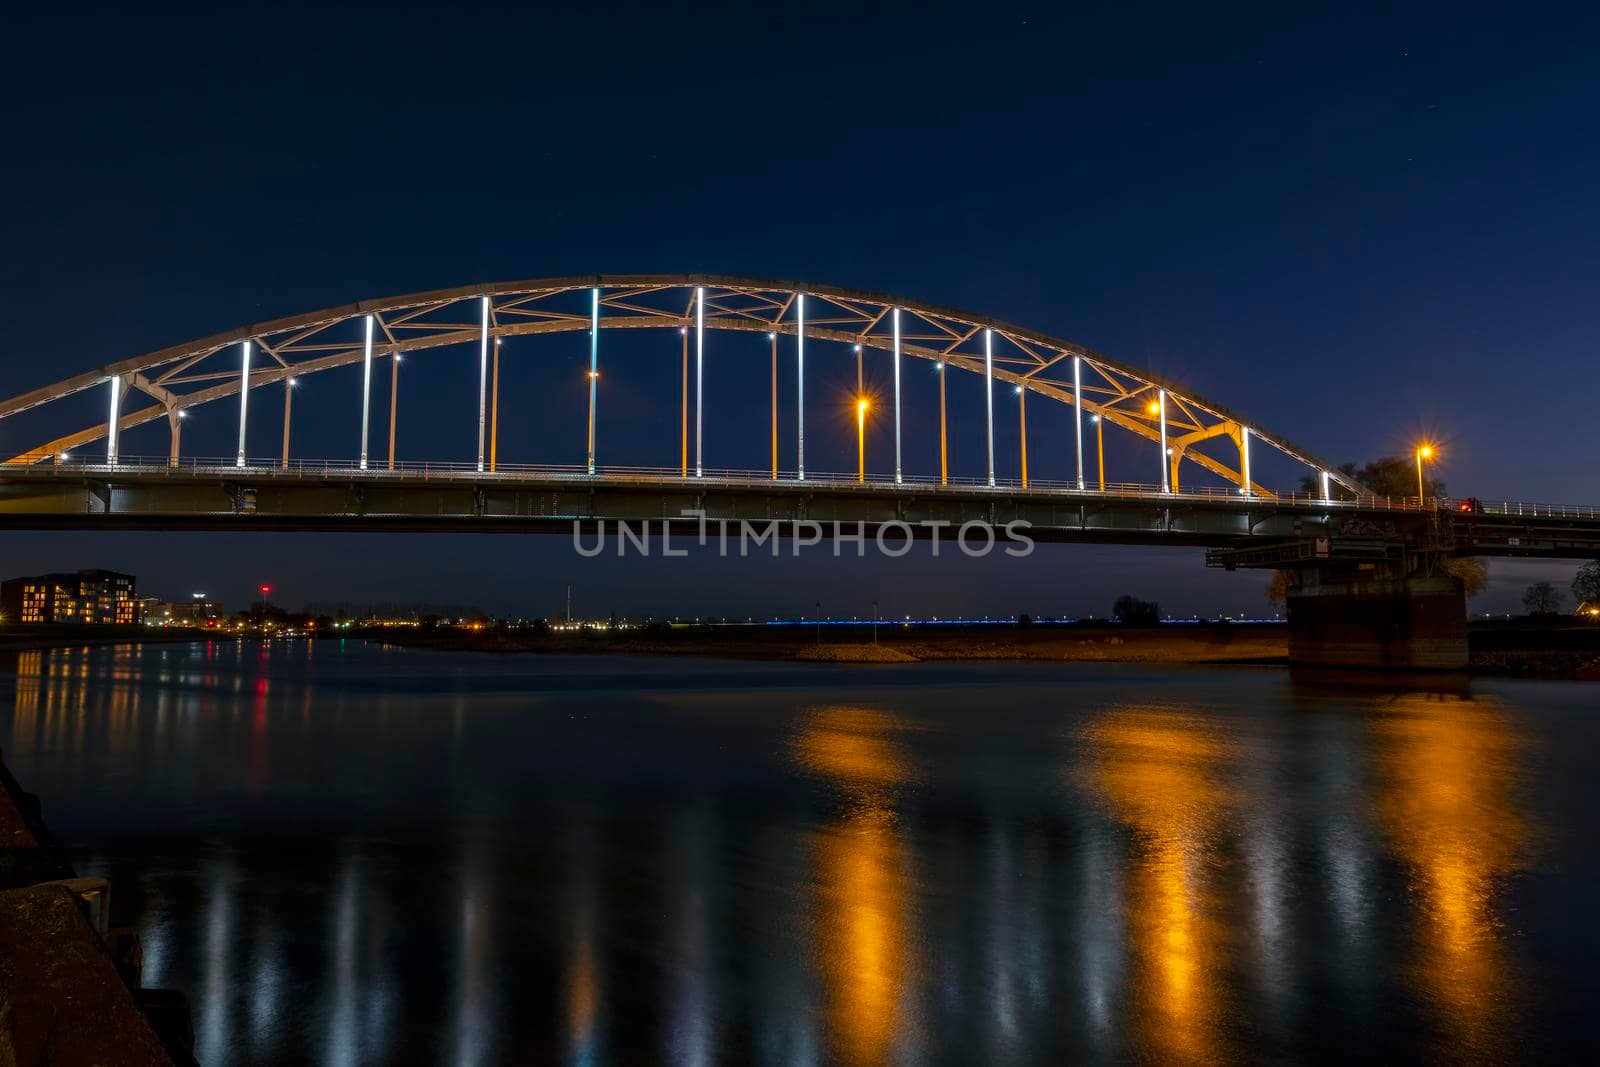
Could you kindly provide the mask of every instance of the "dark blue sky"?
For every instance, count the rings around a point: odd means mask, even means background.
[[[1582,8],[1444,6],[1396,15],[1291,8],[1091,11],[1003,4],[869,8],[840,16],[799,8],[346,9],[11,15],[0,87],[10,104],[0,172],[6,210],[0,393],[8,395],[123,357],[242,324],[354,300],[477,281],[597,272],[701,271],[812,280],[965,307],[1081,342],[1186,384],[1333,460],[1374,458],[1430,433],[1446,447],[1441,473],[1454,493],[1560,502],[1600,502],[1592,432],[1600,278],[1600,90],[1591,49],[1600,20]],[[138,572],[144,589],[173,596],[202,587],[241,602],[255,582],[271,579],[287,600],[467,600],[501,611],[553,612],[570,580],[581,610],[745,612],[871,610],[1101,612],[1125,589],[1188,612],[1262,608],[1259,577],[1207,573],[1195,552],[1052,548],[1026,562],[760,563],[583,561],[558,537],[2,536],[5,572],[105,564]],[[329,426],[347,417],[348,385],[328,374],[306,385],[305,454],[349,451]],[[403,456],[470,459],[472,430],[401,419]],[[641,453],[675,436],[675,394],[659,419],[603,422],[606,447]],[[1500,564],[1481,607],[1508,608],[1531,575],[1565,578],[1571,568]],[[578,461],[583,441],[527,421],[523,460]],[[0,424],[0,447],[27,446],[13,419]],[[524,381],[544,395],[561,376]],[[582,357],[557,346],[557,370]],[[401,403],[424,402],[422,376]]]

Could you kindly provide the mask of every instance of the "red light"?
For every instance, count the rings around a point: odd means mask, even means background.
[[[1464,501],[1458,504],[1458,510],[1462,512],[1471,512],[1471,506],[1469,502]]]
[[[260,591],[263,597],[266,597],[270,592],[271,586],[267,584],[260,585]]]

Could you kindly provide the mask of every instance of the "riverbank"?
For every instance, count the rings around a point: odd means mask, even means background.
[[[760,660],[872,664],[967,660],[998,661],[1113,662],[1287,666],[1287,627],[1278,623],[1171,624],[1150,628],[1081,623],[931,627],[882,624],[875,637],[871,626],[692,626],[614,631],[494,631],[377,629],[359,632],[370,641],[399,647],[496,653],[691,655]],[[1477,624],[1469,630],[1470,673],[1533,678],[1600,680],[1600,627],[1531,627],[1515,624]]]
[[[1287,666],[1287,627],[1271,623],[1199,623],[1140,628],[1094,623],[907,626],[884,623],[874,633],[871,625],[837,626],[694,625],[617,630],[556,631],[539,629],[373,628],[340,632],[340,637],[360,638],[392,647],[488,653],[686,655],[752,660],[873,664],[954,661],[1107,662]],[[1542,626],[1513,622],[1474,625],[1469,632],[1472,674],[1535,678],[1600,680],[1600,626]],[[142,643],[182,643],[200,640],[241,640],[240,636],[202,629],[86,626],[11,628],[0,629],[0,652]]]
[[[1476,672],[1499,675],[1600,680],[1600,626],[1552,624],[1524,620],[1473,626],[1469,632],[1472,668]]]
[[[38,799],[25,791],[0,760],[0,972],[0,1064],[192,1064],[192,1028],[187,1000],[180,992],[141,988],[142,955],[133,929],[109,926],[111,885],[102,878],[78,878],[42,822]]]
[[[138,625],[13,625],[0,628],[0,651],[26,651],[55,648],[143,643],[178,643],[219,638],[219,631],[188,627],[150,627]]]
[[[1145,629],[1097,625],[881,626],[874,634],[872,626],[693,626],[616,631],[490,631],[374,629],[360,634],[375,642],[399,647],[510,653],[694,655],[744,659],[849,663],[901,663],[956,660],[990,660],[1286,664],[1287,636],[1282,625],[1238,624],[1167,626]]]

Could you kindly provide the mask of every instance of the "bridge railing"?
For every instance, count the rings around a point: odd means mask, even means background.
[[[248,477],[268,480],[336,477],[379,480],[472,480],[525,477],[679,484],[684,480],[681,467],[603,466],[590,476],[584,464],[497,463],[492,471],[479,471],[475,462],[398,460],[392,469],[385,462],[362,469],[346,460],[292,459],[287,462],[253,462],[241,469],[235,457],[183,457],[175,463],[165,456],[120,455],[115,471],[161,471],[198,477]],[[898,483],[873,474],[862,482],[856,472],[807,471],[803,482],[843,489],[858,486],[864,491],[881,492],[886,488],[924,490],[946,487],[1055,495],[1134,498],[1141,500],[1205,500],[1238,502],[1243,496],[1237,487],[1198,486],[1166,491],[1156,484],[1090,481],[1081,491],[1075,481],[1030,478],[1024,486],[1020,479],[996,477],[993,487],[982,477],[956,476],[943,481],[929,475],[905,475]],[[1373,495],[1329,500],[1306,492],[1293,491],[1252,497],[1271,504],[1312,510],[1387,511],[1403,512],[1457,510],[1460,500]],[[1508,517],[1600,519],[1600,507],[1516,502],[1478,502],[1475,513]],[[702,474],[689,476],[697,483],[756,488],[773,484],[772,470],[704,468]],[[106,464],[71,460],[28,470],[53,470],[67,476],[113,472]],[[800,481],[797,470],[779,470],[778,480],[790,486]]]

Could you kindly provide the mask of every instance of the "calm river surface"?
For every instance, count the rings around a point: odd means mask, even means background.
[[[1596,1059],[1600,977],[1600,685],[1484,681],[1408,689],[1268,670],[1029,664],[836,667],[681,659],[505,657],[385,650],[356,643],[214,643],[18,653],[0,661],[0,742],[81,872],[110,876],[116,909],[137,917],[148,983],[190,994],[201,1063],[1051,1063],[1117,1061]]]

